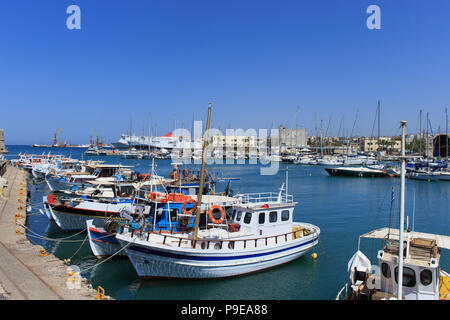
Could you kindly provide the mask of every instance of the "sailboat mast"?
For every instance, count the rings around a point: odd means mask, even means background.
[[[425,156],[428,160],[428,130],[429,118],[429,114],[427,111],[426,126],[426,138],[425,136],[426,141],[425,141],[426,143]]]
[[[448,112],[447,107],[445,111],[446,113],[446,162],[448,162]]]
[[[399,248],[398,255],[399,259],[398,268],[398,278],[397,299],[402,300],[403,273],[403,240],[404,218],[405,196],[405,135],[406,121],[401,121],[402,133],[401,156],[401,179],[400,202],[400,206],[399,229]]]
[[[206,154],[205,150],[208,144],[208,137],[210,125],[211,109],[212,104],[210,101],[208,109],[208,114],[206,127],[202,149],[202,161],[200,175],[200,182],[198,195],[197,202],[196,214],[194,230],[193,241],[193,246],[194,248],[198,236],[198,232],[201,209],[201,204],[203,192],[203,187],[205,176],[205,170]]]
[[[420,137],[419,144],[419,150],[421,154],[423,150],[422,149],[422,141],[423,136],[422,129],[422,110],[420,110],[419,115],[419,139]],[[420,138],[421,136],[422,138]]]
[[[377,142],[378,148],[379,150],[380,143],[380,100],[378,100],[378,106],[377,110],[378,116],[378,137]],[[379,157],[380,152],[378,150],[378,152],[377,152]],[[379,158],[378,156],[378,160]]]

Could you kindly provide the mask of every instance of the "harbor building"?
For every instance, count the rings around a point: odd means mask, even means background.
[[[5,145],[4,134],[4,130],[2,129],[0,129],[0,153],[8,153],[8,152]]]
[[[307,129],[304,128],[300,129],[291,129],[283,126],[279,126],[278,131],[278,140],[279,138],[278,144],[280,147],[280,152],[284,152],[290,149],[299,149],[307,147],[307,139],[308,141],[307,133]]]
[[[263,142],[263,140],[255,136],[237,135],[214,135],[210,137],[210,142],[213,148],[224,154],[227,152],[244,153],[248,154],[251,151],[257,152],[261,142]]]
[[[379,139],[377,138],[368,138],[364,139],[364,152],[378,152],[385,151],[389,153],[400,153],[401,149],[401,140],[400,140],[396,137],[380,137]]]

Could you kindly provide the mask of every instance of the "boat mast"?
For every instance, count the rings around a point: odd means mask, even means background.
[[[425,155],[426,159],[428,159],[428,130],[429,118],[429,114],[427,111],[426,127],[426,138],[425,136],[426,141],[424,142],[426,142]]]
[[[448,112],[447,107],[445,111],[446,113],[446,161],[448,164]]]
[[[401,156],[401,179],[400,202],[400,206],[399,229],[399,248],[398,255],[399,259],[398,268],[398,278],[397,299],[402,300],[403,273],[403,240],[404,218],[405,196],[405,135],[406,121],[401,121],[402,133]]]
[[[208,144],[208,137],[210,124],[211,110],[212,103],[210,101],[208,109],[208,114],[202,149],[202,160],[200,176],[200,182],[198,195],[197,202],[196,215],[194,229],[193,240],[192,244],[195,249],[195,244],[197,240],[198,234],[199,223],[201,210],[201,204],[203,191],[203,187],[205,176],[205,170],[206,154],[205,150]]]
[[[419,137],[421,136],[422,138],[420,138],[419,143],[419,151],[421,154],[423,150],[422,149],[422,141],[423,136],[422,129],[422,110],[420,110],[419,115]]]
[[[378,131],[377,144],[378,148],[376,149],[379,149],[380,145],[380,100],[378,100],[378,105],[377,109],[378,117]],[[378,160],[380,160],[380,154],[379,150],[377,150]]]

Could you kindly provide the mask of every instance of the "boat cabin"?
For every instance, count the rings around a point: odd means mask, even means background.
[[[439,263],[440,253],[435,240],[416,238],[410,241],[409,248],[409,256],[404,260],[403,267],[403,294],[405,299],[410,300],[432,300],[439,299]],[[379,251],[377,256],[380,269],[380,292],[395,295],[397,291],[398,281],[398,241],[388,243],[383,250]]]
[[[236,224],[241,232],[254,234],[260,236],[268,236],[292,232],[293,213],[296,202],[293,203],[292,196],[285,198],[279,194],[269,193],[259,193],[255,194],[246,194],[240,196],[241,202],[233,206],[230,219],[228,224]]]
[[[397,299],[398,286],[399,234],[398,229],[381,228],[362,235],[361,238],[382,239],[387,243],[377,254],[378,266],[372,266],[370,261],[359,249],[349,262],[348,268],[351,290],[346,294],[346,299],[370,300],[391,299]],[[441,283],[444,278],[450,278],[439,268],[440,256],[440,248],[450,249],[450,237],[446,236],[416,232],[406,232],[404,240],[402,290],[403,299],[410,300],[438,300],[442,294],[442,288]]]

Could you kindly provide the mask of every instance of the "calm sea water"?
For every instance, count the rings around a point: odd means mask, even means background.
[[[289,164],[288,168],[289,176],[289,192],[298,203],[294,212],[294,220],[314,224],[321,228],[320,244],[312,251],[318,253],[318,259],[313,261],[309,255],[277,268],[249,275],[229,279],[209,280],[153,280],[140,281],[127,258],[109,260],[101,264],[92,254],[85,233],[78,234],[62,232],[55,223],[38,213],[42,205],[42,196],[49,192],[46,184],[30,185],[32,210],[29,219],[28,239],[33,243],[40,245],[61,259],[71,258],[71,264],[76,265],[83,271],[82,275],[89,279],[94,287],[102,286],[107,294],[117,299],[260,299],[333,299],[347,280],[347,263],[358,247],[358,236],[373,229],[387,226],[389,222],[392,186],[395,188],[396,198],[393,203],[393,226],[398,228],[399,196],[400,178],[366,178],[330,177],[322,166],[305,166]],[[414,225],[416,231],[450,235],[449,210],[450,182],[425,182],[406,179],[406,213],[412,225],[414,211]],[[208,171],[222,171],[224,177],[235,177],[241,179],[231,184],[233,191],[240,193],[278,191],[286,177],[286,164],[280,162],[280,171],[274,176],[260,176],[260,165],[208,165]],[[8,159],[15,158],[18,153],[57,153],[81,159],[84,149],[64,149],[34,148],[26,146],[9,146]],[[103,160],[109,163],[122,163],[136,166],[135,170],[142,173],[150,170],[151,160],[122,159],[118,156],[90,157]],[[367,240],[361,240],[362,251],[375,263],[381,240]],[[170,160],[155,160],[158,175],[167,175],[171,171]],[[442,250],[441,267],[450,272],[450,251]],[[217,190],[222,191],[226,184],[218,184]]]

